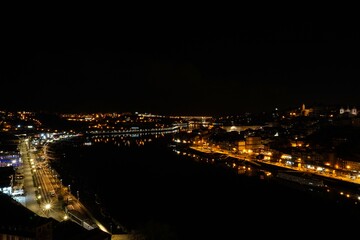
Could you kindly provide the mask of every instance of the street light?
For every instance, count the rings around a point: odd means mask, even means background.
[[[51,205],[52,204],[48,203],[46,204],[45,205],[45,210],[50,210],[51,209]]]
[[[52,207],[50,203],[46,203],[48,204],[45,204],[44,208],[45,208],[47,216],[49,216],[49,214],[51,207]]]

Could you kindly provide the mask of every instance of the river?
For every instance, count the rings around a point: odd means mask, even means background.
[[[169,145],[173,134],[164,135],[100,136],[79,137],[57,143],[50,146],[50,151],[53,155],[52,165],[60,175],[64,185],[71,185],[71,193],[77,194],[82,202],[95,213],[112,232],[122,232],[137,231],[163,239],[228,239],[243,234],[245,230],[264,226],[269,227],[276,227],[275,218],[285,227],[294,227],[304,223],[302,219],[307,218],[306,225],[326,220],[335,214],[343,219],[358,216],[346,203],[342,205],[317,195],[279,184],[275,181],[239,174],[231,169],[201,161],[175,152]]]

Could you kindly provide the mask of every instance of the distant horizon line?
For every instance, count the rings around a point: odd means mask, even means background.
[[[39,113],[62,114],[131,114],[161,116],[188,116],[186,117],[195,116],[197,117],[202,116],[212,117],[217,116],[229,116],[252,113],[251,114],[267,113],[275,111],[287,111],[295,109],[300,109],[303,105],[307,108],[311,106],[310,108],[315,107],[321,107],[344,108],[357,108],[357,104],[307,104],[303,103],[296,107],[295,106],[291,107],[281,108],[275,106],[272,110],[254,111],[244,111],[236,113],[226,113],[206,114],[202,113],[200,114],[186,113],[188,114],[182,113],[153,113],[145,111],[144,112],[136,111],[89,111],[75,111],[73,110],[65,112],[66,111],[48,110],[43,109],[33,110],[30,109],[26,110],[22,109],[22,110],[16,109],[18,110],[11,110],[4,108],[0,108],[0,112],[16,112]]]

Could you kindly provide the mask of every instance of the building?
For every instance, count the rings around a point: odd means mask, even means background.
[[[31,240],[35,239],[46,240],[53,240],[52,235],[53,219],[44,218],[37,215],[30,210],[24,207],[9,196],[2,193],[0,193],[0,239],[22,239]]]
[[[340,116],[341,115],[350,116],[348,117],[353,116],[357,116],[358,112],[356,107],[351,108],[351,110],[348,106],[346,109],[342,107],[341,107],[339,111]]]
[[[10,166],[11,167],[0,167],[0,192],[4,193],[5,194],[10,195],[12,194],[13,180],[15,176],[15,172],[14,168]]]
[[[19,138],[11,134],[0,132],[0,167],[7,167],[11,166],[15,167],[19,166],[21,161],[20,154],[18,148]]]

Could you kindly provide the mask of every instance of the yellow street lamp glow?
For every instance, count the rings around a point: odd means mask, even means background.
[[[46,204],[45,205],[45,210],[50,210],[51,206],[51,205],[52,204],[48,203]]]

